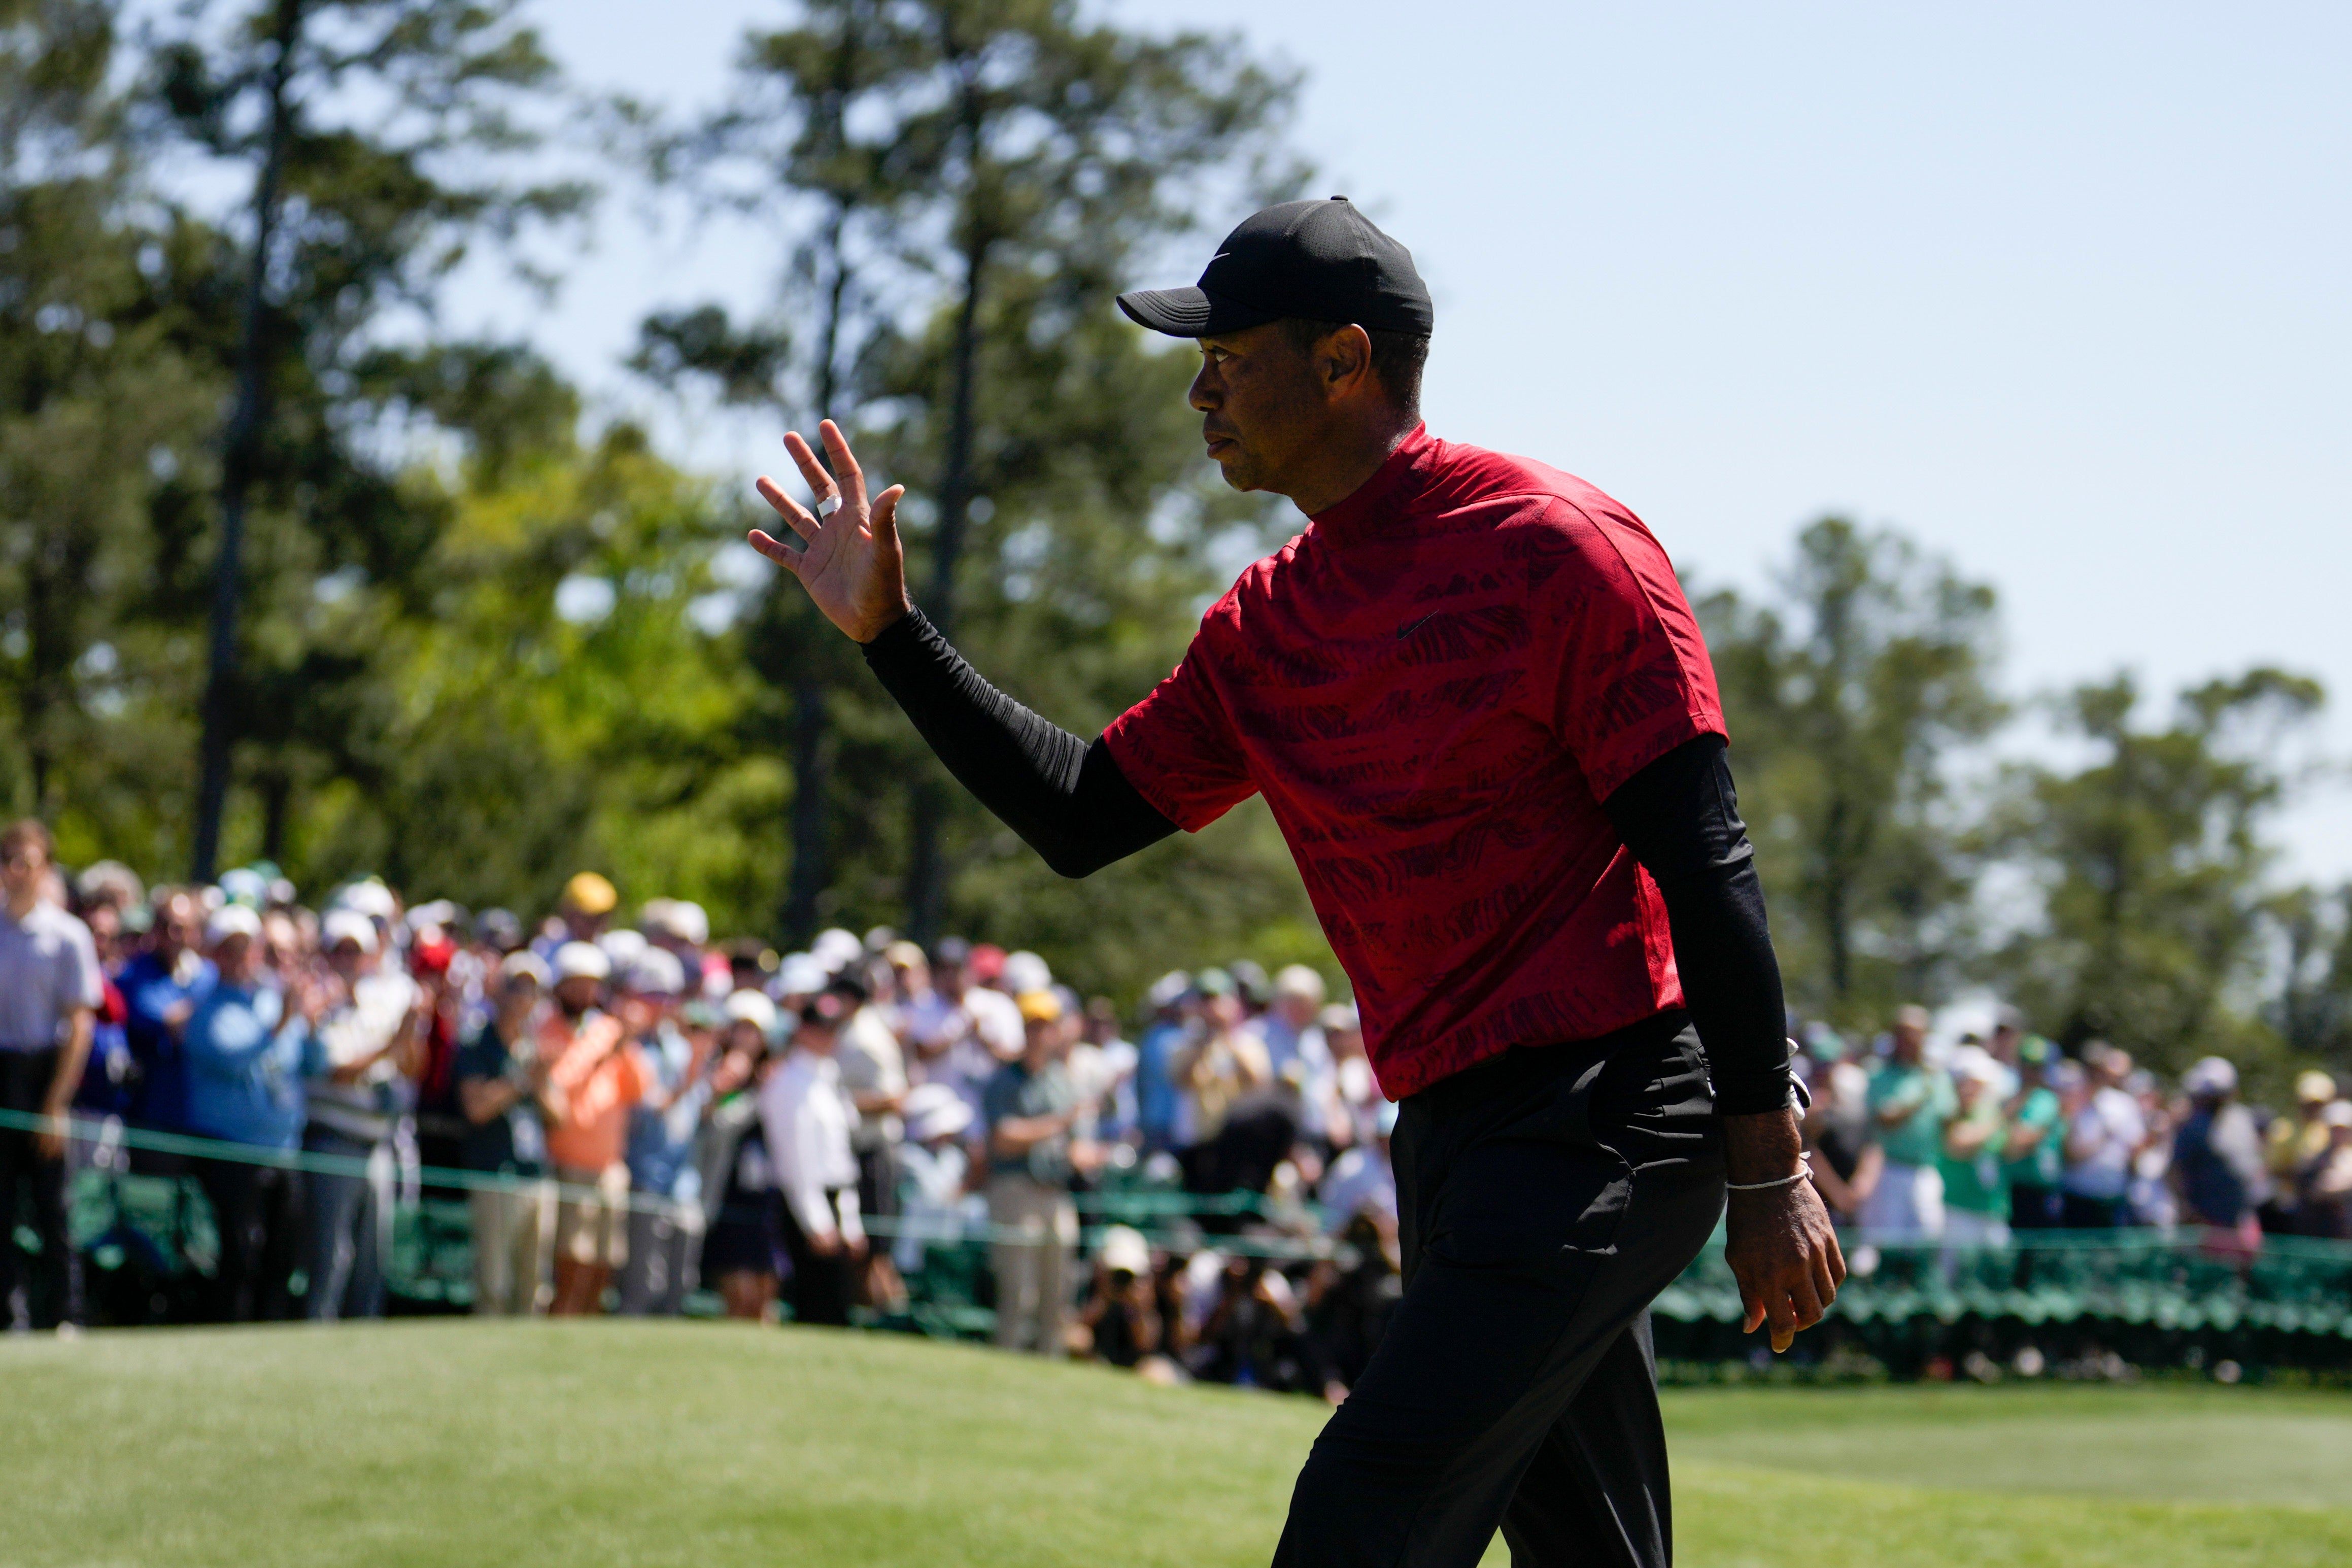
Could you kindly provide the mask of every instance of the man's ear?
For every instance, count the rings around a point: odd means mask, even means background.
[[[1368,333],[1360,325],[1348,324],[1328,334],[1316,348],[1316,370],[1328,395],[1335,400],[1348,395],[1371,378],[1371,347]]]

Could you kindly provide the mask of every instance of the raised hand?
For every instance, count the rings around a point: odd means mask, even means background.
[[[757,479],[758,493],[805,543],[799,552],[761,529],[748,535],[751,547],[797,578],[819,610],[854,641],[868,642],[912,609],[905,586],[903,551],[896,525],[896,509],[905,487],[894,485],[868,501],[864,476],[838,427],[829,418],[820,424],[820,435],[834,467],[830,474],[798,432],[786,433],[784,446],[818,500],[820,517],[789,497],[766,475]]]

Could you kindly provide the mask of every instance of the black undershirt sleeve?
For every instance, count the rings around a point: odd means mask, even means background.
[[[1172,834],[1177,826],[1134,790],[1099,737],[1089,744],[998,691],[962,658],[917,609],[861,647],[866,662],[953,776],[1063,876],[1078,879]]]
[[[1691,740],[1645,766],[1612,795],[1602,807],[1631,851],[1656,881],[1664,899],[1686,1007],[1706,1052],[1719,1115],[1765,1113],[1790,1107],[1792,1094],[1782,988],[1750,844],[1740,818],[1723,737],[1708,735]]]

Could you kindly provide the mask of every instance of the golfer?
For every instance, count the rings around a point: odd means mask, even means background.
[[[1305,1463],[1276,1563],[1474,1565],[1500,1526],[1518,1564],[1665,1564],[1672,1559],[1668,1477],[1647,1310],[1725,1214],[1749,1331],[1769,1322],[1776,1350],[1821,1317],[1844,1271],[1824,1208],[1802,1176],[1776,961],[1727,761],[1724,721],[1707,651],[1664,552],[1634,514],[1581,480],[1539,463],[1433,438],[1417,415],[1433,305],[1408,251],[1339,197],[1270,206],[1228,235],[1194,288],[1125,294],[1120,307],[1145,328],[1198,341],[1202,365],[1190,391],[1210,455],[1233,487],[1287,496],[1308,519],[1298,538],[1251,567],[1210,611],[1175,672],[1090,744],[1009,700],[957,656],[908,598],[895,515],[902,486],[872,496],[837,426],[821,426],[832,473],[796,434],[785,445],[818,500],[812,512],[763,477],[759,491],[805,544],[750,535],[847,636],[955,776],[1064,875],[1081,876],[1263,793],[1288,842],[1331,946],[1353,981],[1371,1062],[1400,1110],[1392,1145],[1407,1284],[1378,1352]]]

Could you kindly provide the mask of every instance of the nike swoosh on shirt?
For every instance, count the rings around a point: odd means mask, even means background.
[[[1400,627],[1396,635],[1399,641],[1406,639],[1414,631],[1436,616],[1440,612],[1432,612],[1416,620]]]

